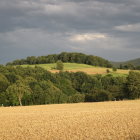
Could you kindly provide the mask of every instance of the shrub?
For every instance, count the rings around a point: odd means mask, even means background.
[[[63,65],[62,61],[57,61],[56,65],[56,69],[59,70],[63,70],[64,69],[64,65]]]

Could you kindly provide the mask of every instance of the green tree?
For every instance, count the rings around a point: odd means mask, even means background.
[[[54,85],[54,83],[52,83],[52,82],[48,80],[49,81],[43,81],[39,82],[39,84],[43,91],[41,94],[43,95],[42,98],[43,96],[43,100],[41,97],[42,103],[43,104],[47,104],[54,103],[52,104],[57,103],[61,103],[66,102],[67,98],[66,100],[66,95],[64,94],[63,93],[59,88]]]
[[[10,83],[8,81],[6,77],[2,74],[0,74],[0,92],[2,92],[6,90]]]
[[[105,90],[100,90],[96,92],[94,96],[95,101],[98,101],[96,102],[101,101],[107,101],[111,99],[111,95],[110,92],[109,92]]]
[[[108,73],[110,73],[110,70],[108,69],[105,71]]]
[[[28,85],[25,84],[23,80],[17,80],[16,83],[15,83],[8,87],[7,91],[10,95],[11,94],[15,101],[17,100],[15,99],[17,96],[18,101],[20,106],[22,106],[22,100],[23,96],[28,95],[31,93],[31,90]]]
[[[77,91],[72,87],[72,83],[69,79],[63,78],[59,78],[58,80],[58,84],[56,86],[65,94],[69,96],[70,95],[72,95],[76,93]]]
[[[115,68],[114,66],[112,69],[113,72],[116,72],[117,70],[116,66]]]
[[[139,98],[140,98],[140,73],[138,72],[136,72],[130,71],[128,77],[127,76],[127,81],[126,85],[127,91],[125,92],[128,92],[128,98],[132,99]]]
[[[69,102],[74,103],[84,102],[85,100],[85,96],[86,95],[82,94],[76,93],[78,94],[75,94],[69,97]]]
[[[64,65],[63,65],[62,61],[57,61],[56,64],[56,69],[59,70],[63,70],[64,69]]]
[[[31,104],[37,105],[41,104],[45,104],[44,100],[45,96],[44,91],[46,91],[42,89],[39,84],[34,84],[33,86],[32,84],[32,89],[33,93],[31,95],[32,103]]]

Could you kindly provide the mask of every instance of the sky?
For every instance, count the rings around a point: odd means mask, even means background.
[[[0,0],[0,64],[4,64],[10,61],[17,59],[25,58],[28,56],[39,56],[63,52],[80,52],[93,55],[100,56],[106,59],[113,61],[125,61],[130,59],[134,59],[140,57],[140,0]]]

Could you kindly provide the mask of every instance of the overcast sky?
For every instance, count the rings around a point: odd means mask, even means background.
[[[80,52],[100,56],[105,58],[109,60],[118,61],[123,61],[140,57],[140,0],[0,0],[0,64],[20,58],[24,58],[28,56],[37,56],[63,52],[63,51],[72,52]]]

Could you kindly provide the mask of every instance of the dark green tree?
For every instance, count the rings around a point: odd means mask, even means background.
[[[96,102],[103,101],[107,101],[112,100],[112,95],[109,91],[105,90],[96,90],[94,95],[94,99]]]
[[[7,78],[2,74],[0,74],[0,93],[6,90],[10,83],[9,82]]]
[[[27,95],[28,93],[28,96],[31,92],[31,89],[25,84],[23,80],[17,80],[19,81],[15,81],[17,82],[8,87],[7,92],[12,95],[13,98],[17,98],[13,100],[17,101],[15,100],[18,99],[19,105],[22,106],[22,100],[23,96]]]
[[[85,100],[85,96],[86,95],[82,94],[76,93],[78,94],[75,94],[69,97],[69,102],[74,103],[84,102]]]
[[[59,70],[63,70],[64,68],[63,62],[61,61],[57,61],[56,64],[56,69]]]
[[[126,88],[127,88],[126,92],[128,92],[128,98],[132,99],[139,98],[140,98],[140,73],[138,72],[130,71],[128,76],[127,79]]]
[[[115,68],[114,66],[112,69],[113,72],[116,72],[117,70],[116,66]]]
[[[108,73],[110,73],[110,70],[108,69],[105,71]]]

